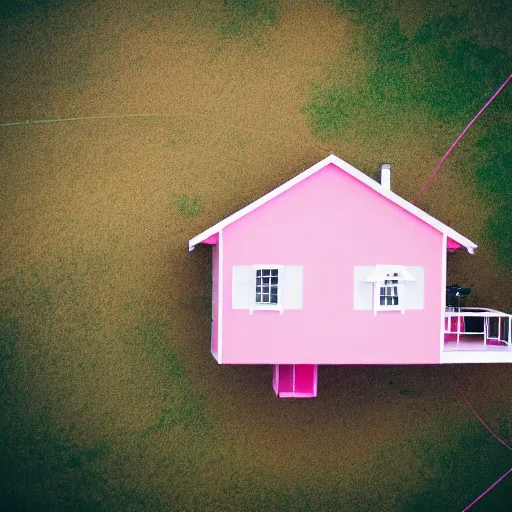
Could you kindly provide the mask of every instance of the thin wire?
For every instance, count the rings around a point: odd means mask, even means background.
[[[512,450],[512,447],[504,441],[496,434],[492,430],[483,420],[477,413],[469,401],[460,388],[460,386],[454,378],[455,387],[456,386],[460,395],[464,400],[474,415],[491,434],[503,445],[510,450]],[[464,508],[462,512],[466,512],[486,495],[502,481],[512,472],[512,468],[511,468],[496,481],[486,490],[480,495],[471,503],[466,507]]]
[[[496,434],[493,431],[484,421],[478,414],[472,406],[471,404],[460,388],[460,387],[456,381],[454,381],[459,393],[470,409],[474,415],[491,434],[503,445],[507,448],[512,451],[512,447],[503,440]]]
[[[196,114],[153,114],[143,113],[141,114],[132,114],[110,115],[92,116],[69,118],[38,120],[31,120],[11,122],[0,123],[0,127],[23,126],[27,126],[39,124],[48,124],[79,121],[107,119],[138,118],[171,118],[176,117],[181,118],[185,117],[211,121],[216,121],[211,117],[203,116]],[[279,143],[297,144],[295,142],[289,141],[285,141],[282,136],[284,134],[268,133],[260,130],[228,124],[224,122],[220,121],[224,127],[249,132],[265,137],[275,143],[280,134],[282,139]],[[331,150],[320,144],[315,142],[313,146],[326,152],[331,152]]]
[[[495,487],[511,473],[512,473],[512,468],[511,468],[495,482],[483,493],[479,496],[470,504],[465,508],[464,508],[462,512],[466,512],[467,511],[474,505],[479,501]]]
[[[84,117],[68,118],[58,119],[36,120],[31,120],[12,122],[1,123],[0,127],[13,126],[19,126],[39,124],[46,124],[64,122],[87,120],[102,119],[120,118],[141,117],[170,117],[169,115],[153,114],[125,114],[123,115],[110,115],[94,116]]]
[[[443,157],[440,161],[431,175],[420,190],[412,200],[411,203],[414,204],[418,198],[428,186],[435,176],[446,159],[461,139],[477,119],[488,106],[505,87],[512,78],[512,74],[511,74],[480,110],[468,124],[465,128],[457,138]]]

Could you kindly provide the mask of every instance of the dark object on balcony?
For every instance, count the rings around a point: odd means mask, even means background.
[[[459,307],[464,306],[466,297],[471,293],[471,288],[462,288],[457,285],[447,286],[446,291],[446,306],[453,307]]]

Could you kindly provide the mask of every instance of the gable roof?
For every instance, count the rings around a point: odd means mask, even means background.
[[[468,249],[471,254],[477,245],[462,235],[388,189],[348,163],[332,154],[270,192],[221,221],[200,234],[189,240],[189,251],[193,250],[196,244],[203,242],[209,237],[218,233],[224,228],[286,191],[323,168],[329,164],[335,165],[386,198]]]

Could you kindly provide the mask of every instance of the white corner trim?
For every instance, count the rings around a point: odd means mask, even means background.
[[[441,308],[440,315],[441,313],[440,332],[440,352],[442,356],[444,350],[445,328],[446,295],[447,263],[447,235],[443,234],[442,244],[441,265]]]
[[[308,177],[314,174],[329,164],[335,165],[372,189],[441,232],[445,234],[468,249],[470,252],[478,246],[473,242],[451,228],[391,191],[382,186],[382,185],[348,163],[331,153],[330,155],[285,183],[206,230],[190,240],[189,241],[189,250],[192,250],[195,245],[202,242],[210,236],[219,232],[224,228],[301,182]],[[332,237],[337,236],[333,232]]]
[[[218,278],[218,344],[217,348],[218,354],[218,363],[222,364],[222,347],[223,338],[222,340],[223,332],[223,309],[224,267],[223,254],[224,250],[223,245],[223,232],[224,231],[220,230],[218,238],[218,259],[219,263]]]

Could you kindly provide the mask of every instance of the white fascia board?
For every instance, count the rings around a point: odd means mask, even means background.
[[[369,275],[364,281],[372,283],[384,283],[384,281],[389,279],[396,280],[400,282],[406,281],[407,282],[412,282],[417,281],[403,265],[389,265],[377,264],[373,269]],[[400,274],[396,277],[387,277],[387,273],[397,273]]]
[[[316,164],[255,201],[198,235],[189,241],[189,251],[197,244],[200,243],[207,238],[212,235],[261,206],[302,181],[330,163],[331,163],[331,158],[335,155],[331,155]]]
[[[351,165],[333,154],[327,157],[280,186],[201,233],[189,241],[189,251],[193,250],[194,247],[212,235],[217,233],[222,229],[271,200],[315,173],[327,165],[332,163],[391,201],[451,238],[462,245],[467,248],[471,254],[478,246],[462,235],[396,194]]]
[[[444,351],[441,353],[440,364],[461,364],[478,363],[482,364],[495,363],[512,363],[512,350],[503,349],[505,350],[483,350],[479,351],[475,350],[465,351],[460,350]]]

